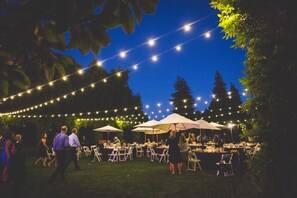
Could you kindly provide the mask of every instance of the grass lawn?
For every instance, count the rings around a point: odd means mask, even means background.
[[[78,162],[82,170],[76,171],[72,162],[67,169],[65,174],[66,180],[64,181],[58,179],[55,185],[49,185],[47,181],[52,173],[54,172],[55,168],[33,167],[34,158],[31,158],[27,160],[27,175],[26,182],[22,190],[22,197],[32,197],[44,198],[48,197],[55,198],[73,198],[77,197],[81,198],[88,197],[255,197],[254,191],[249,188],[243,183],[243,179],[235,176],[229,177],[216,176],[214,171],[204,172],[185,172],[181,175],[171,175],[169,169],[169,164],[165,163],[152,162],[147,159],[135,159],[131,161],[115,163],[105,162],[98,162],[90,163],[90,159],[83,158]]]

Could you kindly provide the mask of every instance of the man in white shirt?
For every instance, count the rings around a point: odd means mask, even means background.
[[[80,147],[81,147],[81,145],[78,139],[77,134],[77,130],[78,129],[74,128],[73,127],[72,132],[69,136],[69,143],[71,150],[70,148],[70,153],[69,158],[67,162],[67,166],[66,167],[68,166],[71,161],[73,161],[75,166],[75,170],[79,170],[81,168],[78,166],[77,157],[77,148]]]

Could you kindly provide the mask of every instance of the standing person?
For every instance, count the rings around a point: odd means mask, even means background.
[[[67,154],[67,150],[69,147],[69,138],[66,134],[68,130],[67,126],[62,126],[61,128],[61,132],[56,136],[54,140],[53,149],[55,152],[58,165],[55,171],[50,178],[49,182],[50,184],[54,184],[58,173],[63,181],[65,179],[64,175],[66,167]]]
[[[46,162],[48,158],[47,150],[48,152],[49,148],[46,143],[47,139],[47,133],[43,133],[41,137],[41,139],[39,143],[38,155],[38,159],[34,162],[34,164],[36,167],[38,163],[41,159],[42,160],[43,166],[44,167],[48,167],[46,166]]]
[[[79,170],[81,168],[78,166],[77,157],[77,148],[80,147],[81,147],[81,145],[78,139],[77,134],[77,130],[78,129],[74,128],[73,127],[72,132],[69,136],[70,155],[68,157],[67,164],[66,162],[66,167],[68,166],[71,161],[73,161],[73,162],[75,166],[75,170]]]
[[[14,154],[11,158],[11,162],[9,170],[10,172],[10,179],[13,184],[13,188],[12,192],[15,198],[16,197],[20,197],[21,189],[21,188],[24,183],[26,173],[25,168],[25,159],[23,151],[22,137],[20,134],[16,134],[14,139],[15,143],[16,150],[15,155]]]
[[[185,162],[188,162],[188,149],[189,151],[188,141],[184,133],[183,132],[180,136],[178,146],[179,146],[182,158],[182,168],[183,166],[184,170],[187,170],[187,163]]]
[[[168,139],[167,140],[166,145],[169,145],[169,149],[168,151],[169,155],[170,169],[172,171],[171,174],[175,174],[175,164],[177,164],[179,175],[181,175],[181,163],[182,161],[180,152],[180,148],[178,146],[179,139],[178,138],[176,135],[176,131],[174,131],[172,130]]]
[[[11,159],[14,154],[15,154],[16,150],[13,138],[14,136],[14,134],[11,130],[7,131],[5,135],[4,134],[5,139],[3,143],[3,151],[1,155],[1,158],[3,167],[2,178],[2,182],[7,183],[9,178],[9,171]]]

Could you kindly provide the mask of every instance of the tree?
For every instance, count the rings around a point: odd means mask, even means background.
[[[152,14],[155,10],[159,0],[64,0],[44,0],[40,1],[34,0],[20,0],[18,1],[0,1],[0,97],[4,97],[19,91],[27,89],[32,85],[44,83],[53,79],[56,74],[63,76],[67,74],[67,68],[76,66],[74,59],[65,55],[64,52],[69,49],[79,49],[83,55],[91,51],[95,54],[99,53],[101,47],[107,47],[111,40],[106,30],[120,26],[122,26],[125,33],[133,33],[136,21],[139,25],[142,20],[142,14]]]
[[[217,71],[215,75],[215,81],[213,91],[213,97],[207,111],[205,111],[203,117],[208,120],[214,121],[215,122],[219,122],[223,123],[228,121],[228,113],[229,101],[227,97],[227,94],[226,85],[222,78],[221,74]]]
[[[266,0],[260,1],[254,0],[248,1],[234,0],[230,1],[222,0],[212,0],[212,6],[220,11],[219,17],[220,21],[219,25],[224,29],[226,39],[234,38],[234,47],[239,47],[247,50],[247,58],[245,62],[246,68],[245,72],[246,77],[241,80],[244,85],[248,88],[249,92],[252,96],[245,104],[245,108],[253,121],[253,135],[257,135],[263,144],[262,151],[252,165],[252,170],[256,170],[250,174],[258,184],[262,192],[266,192],[271,197],[297,197],[296,189],[297,181],[293,173],[297,166],[297,159],[295,146],[297,138],[297,134],[294,129],[297,121],[297,95],[292,91],[297,89],[297,13],[294,9],[294,1],[286,0],[281,1],[273,0]]]
[[[245,117],[245,113],[242,110],[242,101],[238,90],[233,83],[230,83],[230,90],[228,94],[229,101],[229,105],[228,110],[229,120],[233,122],[234,123],[243,122]]]
[[[195,116],[194,111],[194,99],[191,92],[190,88],[187,84],[187,83],[183,78],[179,77],[178,77],[176,82],[174,85],[174,87],[176,91],[172,94],[171,94],[173,98],[170,100],[173,104],[174,107],[173,112],[176,113],[180,114],[191,119],[194,119]]]

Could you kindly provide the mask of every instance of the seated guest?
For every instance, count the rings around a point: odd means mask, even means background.
[[[201,143],[202,141],[202,135],[199,134],[196,139],[198,140],[196,141]]]
[[[113,144],[117,145],[118,146],[122,145],[121,144],[121,143],[118,137],[116,136],[115,135]]]
[[[202,136],[202,141],[203,143],[208,142],[208,138],[205,133],[203,137]]]
[[[213,141],[216,143],[216,147],[220,147],[218,148],[223,147],[224,141],[220,138],[218,134],[217,133],[214,137]]]
[[[127,145],[125,141],[126,140],[123,140],[122,147],[126,147]]]
[[[104,147],[111,147],[112,145],[110,141],[111,140],[107,140],[107,141],[108,142],[104,143]]]

